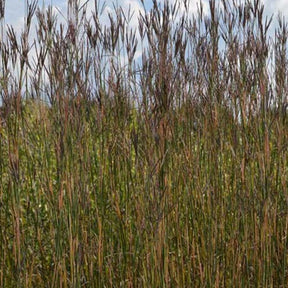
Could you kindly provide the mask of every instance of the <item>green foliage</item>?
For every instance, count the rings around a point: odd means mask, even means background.
[[[129,30],[122,9],[110,28],[97,26],[98,12],[94,14],[93,22],[70,23],[66,37],[60,33],[50,11],[37,13],[39,51],[36,68],[24,60],[19,74],[10,73],[5,65],[0,73],[0,79],[11,79],[1,84],[2,105],[0,114],[0,287],[286,287],[288,279],[287,264],[287,214],[288,144],[287,101],[282,94],[287,88],[285,61],[279,62],[284,50],[285,27],[275,36],[274,83],[268,75],[268,46],[266,36],[270,21],[263,22],[262,7],[258,1],[224,6],[221,14],[215,7],[215,1],[210,0],[210,17],[204,18],[200,9],[192,22],[188,20],[188,9],[183,14],[183,20],[176,21],[180,10],[166,4],[160,9],[155,2],[150,17],[140,17],[138,31],[148,42],[140,68],[136,70],[135,53],[137,42]],[[1,65],[5,63],[7,56],[11,64],[15,56],[25,52],[11,31],[7,43],[1,40]],[[225,44],[221,52],[218,43],[220,34]],[[33,4],[28,10],[27,21],[33,16]],[[85,16],[70,3],[73,13]],[[121,56],[129,60],[124,66]]]

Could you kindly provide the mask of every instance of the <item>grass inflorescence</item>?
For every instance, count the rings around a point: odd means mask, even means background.
[[[287,287],[288,283],[288,213],[288,193],[287,36],[287,23],[279,16],[275,34],[271,33],[271,18],[264,18],[264,8],[260,1],[210,1],[207,12],[199,2],[197,13],[190,15],[189,1],[154,2],[151,11],[145,8],[144,1],[137,28],[132,25],[133,11],[126,12],[116,4],[105,25],[100,20],[104,8],[96,0],[92,16],[88,18],[87,3],[81,6],[79,1],[68,1],[67,24],[59,23],[51,6],[46,10],[37,9],[37,2],[27,2],[24,28],[19,36],[12,26],[4,28],[4,0],[0,6],[1,29],[0,52],[0,89],[2,105],[0,111],[0,287]],[[31,41],[32,23],[36,23],[35,36]]]

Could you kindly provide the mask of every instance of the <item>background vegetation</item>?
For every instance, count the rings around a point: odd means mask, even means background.
[[[18,38],[13,28],[3,29],[4,11],[1,7],[2,32],[0,44],[0,91],[2,100],[0,130],[0,287],[288,287],[288,213],[288,199],[287,34],[287,23],[280,17],[274,35],[269,29],[271,21],[263,16],[263,6],[258,0],[241,2],[235,1],[210,1],[207,15],[199,3],[197,16],[188,15],[188,1],[184,1],[185,10],[180,10],[179,2],[160,4],[155,0],[152,9],[141,14],[137,30],[129,28],[132,10],[127,15],[117,5],[108,25],[100,24],[101,8],[96,1],[92,19],[87,19],[86,6],[69,0],[67,23],[59,25],[52,9],[38,10],[36,2],[27,3],[26,20],[22,34]],[[32,18],[37,21],[34,41],[30,38]],[[142,46],[142,56],[136,60],[135,54]]]

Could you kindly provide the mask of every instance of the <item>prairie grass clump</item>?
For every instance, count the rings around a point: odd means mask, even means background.
[[[100,21],[102,8],[96,0],[92,16],[88,19],[87,4],[81,5],[79,1],[68,1],[67,24],[59,23],[51,6],[46,10],[38,9],[36,1],[28,3],[23,31],[18,37],[13,27],[4,27],[4,1],[0,1],[1,38],[0,43],[0,91],[1,95],[0,128],[0,287],[286,287],[288,282],[287,261],[288,190],[287,43],[287,23],[280,17],[273,38],[268,36],[272,19],[264,18],[264,8],[260,1],[221,1],[221,7],[213,0],[209,1],[209,11],[205,15],[201,2],[195,15],[189,15],[189,1],[161,2],[154,0],[151,11],[143,7],[136,30],[130,27],[132,14],[115,5],[108,24]],[[31,25],[36,20],[35,40],[30,40]]]

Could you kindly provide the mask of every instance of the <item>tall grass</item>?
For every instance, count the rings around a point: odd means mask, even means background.
[[[287,37],[287,23],[279,16],[278,25],[271,39],[271,20],[264,17],[264,8],[259,1],[222,1],[221,9],[215,0],[209,1],[209,11],[206,15],[200,2],[196,15],[189,15],[189,1],[160,4],[155,0],[151,11],[144,8],[135,31],[131,28],[132,10],[125,14],[121,7],[115,6],[106,27],[100,20],[103,9],[96,0],[92,18],[87,19],[86,6],[77,1],[68,1],[67,24],[60,24],[51,9],[39,10],[36,2],[27,3],[24,29],[18,38],[12,26],[8,27],[0,42],[0,90],[2,102],[0,124],[0,287],[288,287],[287,254],[288,196]],[[29,38],[33,20],[37,21],[35,39]],[[135,57],[141,43],[141,59]]]

